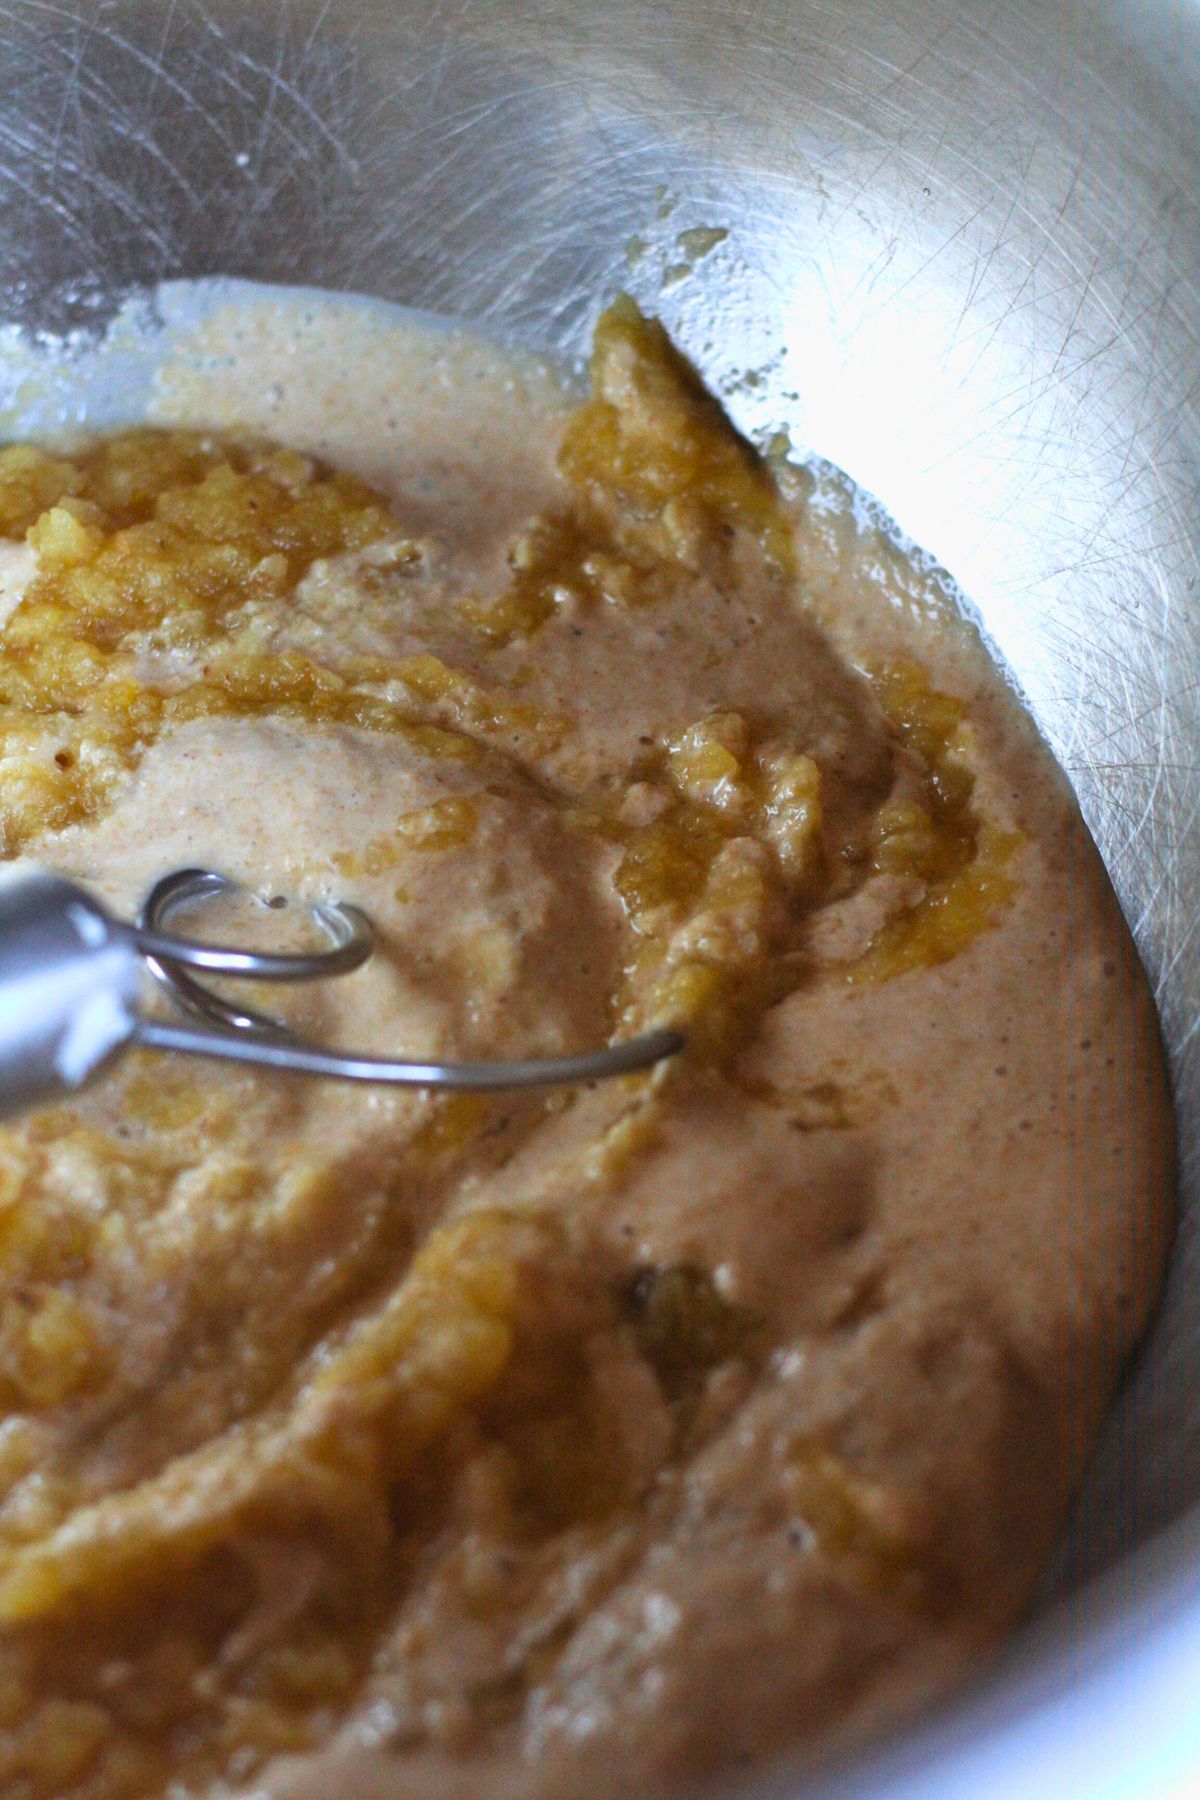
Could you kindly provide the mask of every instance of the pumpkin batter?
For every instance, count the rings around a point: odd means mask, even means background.
[[[656,1795],[803,1741],[844,1740],[945,1688],[1020,1614],[1061,1525],[1096,1424],[1158,1291],[1169,1224],[1171,1132],[1153,1008],[1126,929],[1062,775],[938,582],[860,519],[839,483],[766,462],[739,437],[659,328],[621,300],[600,320],[588,400],[533,362],[287,300],[217,315],[160,384],[156,422],[111,439],[0,452],[0,838],[4,854],[63,870],[127,915],[164,869],[208,864],[253,890],[203,914],[204,930],[299,942],[287,896],[356,901],[377,925],[378,953],[354,976],[266,1001],[321,1041],[403,1056],[549,1055],[678,1022],[688,1049],[647,1075],[565,1094],[466,1099],[359,1089],[141,1055],[84,1097],[0,1132],[0,1787],[11,1800],[111,1800],[158,1793],[429,1798]]]

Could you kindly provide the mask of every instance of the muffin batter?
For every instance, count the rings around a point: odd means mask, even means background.
[[[657,1795],[803,1739],[824,1745],[875,1725],[947,1685],[1018,1616],[1058,1531],[1099,1416],[1157,1293],[1169,1220],[1171,1133],[1152,1005],[1114,899],[1061,775],[938,582],[861,521],[838,483],[767,463],[740,439],[659,328],[621,300],[598,326],[590,398],[578,405],[551,372],[463,340],[381,337],[359,319],[281,303],[215,318],[160,387],[157,425],[96,443],[0,452],[0,829],[4,852],[81,878],[126,915],[166,868],[214,865],[253,889],[202,928],[295,943],[287,897],[352,899],[372,915],[380,949],[354,976],[266,1001],[306,1035],[383,1055],[554,1055],[670,1021],[686,1031],[686,1054],[646,1075],[583,1091],[479,1100],[360,1089],[142,1056],[81,1099],[0,1132],[0,1787],[15,1800],[228,1792],[435,1798]]]

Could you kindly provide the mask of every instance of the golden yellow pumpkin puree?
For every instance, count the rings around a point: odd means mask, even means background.
[[[0,850],[64,870],[128,914],[166,868],[219,866],[247,888],[204,921],[270,943],[303,939],[302,902],[337,896],[371,913],[379,949],[353,977],[264,1000],[306,1034],[368,1050],[448,1056],[561,1053],[670,1020],[687,1033],[684,1055],[648,1075],[567,1093],[438,1099],[133,1055],[87,1095],[0,1131],[0,1791],[14,1800],[130,1800],[153,1795],[655,1796],[800,1741],[858,1732],[944,1687],[1014,1618],[1038,1577],[1112,1381],[1156,1293],[1169,1214],[1170,1129],[1150,1002],[1118,912],[1066,789],[965,623],[838,495],[759,457],[658,325],[622,298],[599,320],[586,399],[495,351],[280,297],[219,312],[164,377],[146,425],[102,440],[0,450]]]

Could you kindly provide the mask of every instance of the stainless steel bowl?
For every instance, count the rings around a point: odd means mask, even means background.
[[[1041,1618],[983,1688],[870,1758],[804,1781],[807,1796],[1200,1792],[1200,1745],[1192,1673],[1200,1646],[1200,1326],[1197,1311],[1196,1157],[1200,1080],[1200,0],[605,0],[241,0],[0,0],[0,316],[34,332],[98,332],[129,285],[217,273],[354,290],[483,321],[522,338],[578,352],[602,296],[624,284],[660,310],[748,427],[774,427],[844,466],[957,575],[1075,782],[1156,984],[1174,1064],[1184,1141],[1184,1211],[1169,1297],[1156,1333],[1115,1413]],[[784,1768],[753,1792],[794,1794],[797,1778]]]

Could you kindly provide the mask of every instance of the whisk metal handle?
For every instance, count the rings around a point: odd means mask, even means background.
[[[166,905],[219,892],[232,884],[209,871],[186,870],[155,885],[158,904],[136,925],[117,920],[83,888],[58,876],[39,872],[0,879],[0,1119],[81,1090],[127,1044],[245,1063],[293,1073],[357,1082],[477,1091],[515,1089],[605,1079],[648,1067],[683,1048],[681,1034],[666,1028],[580,1054],[544,1058],[454,1062],[377,1058],[306,1043],[260,1013],[239,1012],[187,976],[184,964],[227,976],[289,981],[349,973],[369,956],[374,941],[369,922],[356,908],[326,904],[311,910],[332,941],[328,950],[285,955],[200,943],[156,928]],[[137,1005],[147,969],[189,1010],[215,1022],[213,1029],[144,1018]]]
[[[143,979],[143,961],[130,935],[81,889],[56,877],[41,873],[0,882],[0,1118],[61,1098],[88,1083],[132,1037],[138,1023],[136,1005]]]

